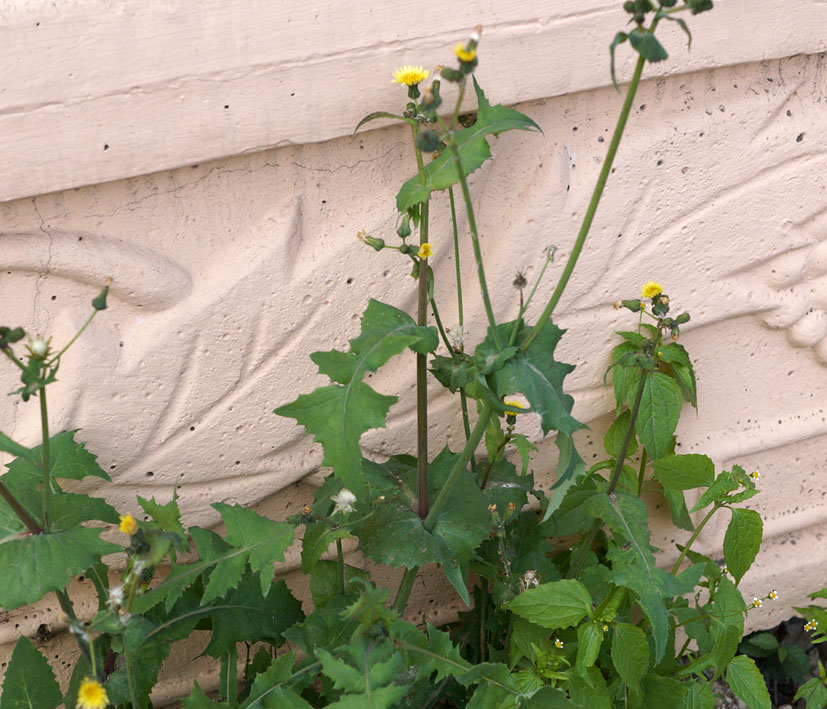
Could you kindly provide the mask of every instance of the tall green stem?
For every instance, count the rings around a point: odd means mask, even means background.
[[[680,555],[670,573],[674,576],[676,575],[682,563],[693,544],[702,530],[712,517],[714,514],[722,505],[716,502],[696,528],[684,547]]]
[[[341,539],[337,539],[336,542],[337,554],[340,576],[340,593],[344,595],[345,591],[345,569],[342,543]]]
[[[4,483],[0,480],[0,495],[26,527],[31,534],[40,534],[43,530],[36,521],[22,506]]]
[[[614,468],[611,476],[607,493],[611,497],[614,493],[625,462],[629,447],[634,436],[635,426],[638,415],[647,378],[647,374],[642,371],[640,381],[633,406],[631,410],[631,415],[628,428],[616,460]]]
[[[619,146],[641,77],[645,62],[644,56],[639,56],[607,153],[579,232],[571,253],[553,293],[537,322],[521,346],[523,350],[527,349],[538,336],[549,320],[565,289],[574,269],[588,235]],[[656,18],[650,29],[654,31],[658,21]]]
[[[642,492],[643,482],[645,471],[646,465],[648,460],[647,453],[645,449],[643,449],[641,455],[638,477],[638,485],[637,494],[639,498]]]
[[[43,531],[48,532],[50,525],[50,506],[51,484],[50,461],[50,447],[48,415],[46,393],[46,388],[44,385],[38,393],[40,405],[42,440],[41,448],[42,486],[43,486],[42,497],[43,516],[42,525]]]
[[[453,155],[466,208],[469,229],[476,263],[481,294],[487,317],[497,349],[502,349],[502,340],[498,332],[488,291],[474,211],[465,173],[461,163],[461,159],[455,139],[452,135],[449,146]]]

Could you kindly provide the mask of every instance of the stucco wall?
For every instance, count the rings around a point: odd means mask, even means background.
[[[504,135],[472,183],[498,318],[513,317],[518,304],[511,283],[517,268],[536,274],[547,244],[559,247],[546,296],[573,242],[622,100],[609,84],[607,44],[626,21],[618,1],[470,3],[446,6],[438,21],[429,21],[418,4],[290,2],[118,2],[77,0],[59,5],[19,0],[0,9],[0,51],[10,80],[0,93],[0,200],[0,321],[66,340],[80,324],[104,277],[114,277],[110,305],[65,359],[50,401],[54,428],[77,428],[115,481],[101,491],[122,511],[134,511],[135,493],[167,500],[178,478],[186,523],[215,524],[211,501],[246,502],[283,518],[311,497],[322,454],[290,420],[275,417],[271,410],[320,383],[307,352],[341,346],[354,335],[368,295],[411,310],[415,295],[407,264],[390,252],[375,254],[354,239],[357,230],[392,235],[396,188],[415,169],[405,130],[390,126],[350,135],[365,112],[398,108],[405,93],[389,82],[391,70],[406,62],[435,66],[478,21],[485,25],[478,77],[492,102],[514,103],[543,127],[544,134]],[[615,330],[630,323],[610,303],[636,294],[645,279],[663,282],[678,307],[694,316],[681,339],[695,359],[699,385],[699,415],[687,411],[678,433],[682,449],[761,471],[761,492],[752,505],[765,516],[765,546],[741,587],[747,597],[778,589],[781,599],[748,616],[751,628],[775,626],[809,592],[825,585],[827,430],[827,192],[827,83],[824,3],[730,0],[692,21],[692,52],[674,27],[662,33],[671,58],[648,70],[583,258],[558,312],[557,322],[568,329],[560,355],[578,367],[567,380],[577,416],[594,430],[579,438],[584,458],[598,447],[612,404],[602,380]],[[371,453],[414,448],[411,363],[399,358],[373,378],[378,391],[403,394],[386,430],[369,432],[362,441]],[[448,204],[439,197],[432,208],[437,288],[447,325],[452,322]],[[35,608],[11,612],[0,627],[3,659],[21,630],[33,635],[41,623],[60,632],[55,605],[46,599]],[[35,405],[6,400],[0,409],[0,429],[25,443],[36,443],[39,426]],[[433,449],[458,442],[462,432],[453,399],[434,387]],[[442,583],[431,596],[420,590],[415,605],[433,619],[446,618],[458,604]],[[555,447],[528,426],[539,447],[532,466],[545,485],[552,481]],[[171,668],[159,697],[186,690],[192,671],[209,677],[213,668]],[[477,301],[467,311],[470,343],[482,340],[485,314]],[[702,551],[718,555],[725,521],[701,535]],[[49,642],[50,656],[73,652],[65,635]],[[620,48],[619,75],[628,78],[632,61],[626,47]],[[660,524],[656,544],[672,546],[670,527]],[[92,590],[78,583],[72,595],[83,606]],[[15,372],[0,371],[0,388],[13,389]],[[466,284],[474,280],[469,250],[464,263]]]

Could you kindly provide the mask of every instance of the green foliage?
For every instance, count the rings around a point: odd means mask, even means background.
[[[63,699],[57,680],[47,660],[25,636],[20,636],[6,670],[2,694],[0,698],[0,709],[53,709],[59,706]]]

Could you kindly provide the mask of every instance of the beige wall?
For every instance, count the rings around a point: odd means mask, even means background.
[[[608,41],[626,23],[619,0],[447,4],[437,24],[412,3],[400,9],[384,3],[152,2],[81,0],[59,4],[18,0],[0,10],[0,49],[9,80],[0,93],[0,274],[0,321],[66,340],[82,321],[104,277],[115,278],[110,305],[65,359],[51,401],[54,427],[78,428],[114,479],[102,492],[122,511],[134,511],[135,493],[167,499],[179,476],[186,523],[215,524],[211,501],[254,503],[283,518],[310,498],[322,454],[290,420],[274,417],[271,410],[320,383],[307,352],[341,346],[355,334],[368,294],[410,310],[414,299],[408,266],[389,252],[375,254],[353,239],[357,230],[393,235],[396,188],[414,169],[406,132],[394,126],[350,135],[363,113],[399,107],[405,92],[389,83],[391,70],[404,63],[438,64],[477,21],[485,25],[478,76],[492,102],[515,103],[542,126],[545,134],[504,135],[472,182],[498,317],[510,317],[518,307],[510,285],[517,267],[536,274],[546,245],[559,247],[553,277],[566,257],[595,180],[621,100],[608,81]],[[682,339],[696,360],[700,414],[688,410],[680,429],[681,451],[707,452],[721,467],[737,463],[762,473],[756,507],[765,517],[765,547],[741,587],[748,598],[777,588],[781,600],[750,615],[750,627],[769,627],[789,616],[807,592],[824,586],[827,443],[827,216],[827,80],[824,2],[723,0],[713,12],[692,19],[692,52],[674,28],[664,28],[671,59],[647,72],[586,251],[559,311],[565,358],[579,366],[567,381],[580,418],[595,430],[580,441],[587,461],[599,444],[612,400],[601,384],[613,335],[630,320],[609,306],[617,298],[636,296],[643,280],[657,279],[693,318]],[[373,379],[380,392],[404,391],[385,431],[369,432],[362,441],[375,454],[414,446],[411,363],[399,358]],[[446,324],[453,322],[448,207],[440,197],[435,202],[434,263]],[[60,630],[49,600],[1,619],[4,658],[20,630],[33,634],[41,622]],[[1,430],[27,443],[37,442],[37,411],[10,398],[0,408]],[[456,445],[461,432],[453,399],[434,387],[433,446]],[[555,446],[530,427],[540,449],[532,462],[540,480],[551,481]],[[420,595],[419,608],[443,618],[457,604],[440,585],[437,604]],[[184,691],[191,670],[172,668],[161,695]],[[482,338],[485,314],[473,302],[468,322],[472,344]],[[717,556],[726,520],[702,536],[703,550]],[[676,539],[663,523],[655,535],[665,549]],[[632,59],[623,45],[618,73],[628,78]],[[11,391],[15,373],[4,370],[0,387]],[[51,655],[71,652],[70,644],[58,639]],[[474,283],[469,251],[465,258],[466,284]]]

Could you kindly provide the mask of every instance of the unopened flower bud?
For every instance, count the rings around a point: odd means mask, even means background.
[[[40,337],[36,337],[31,343],[30,348],[33,355],[40,359],[44,359],[48,350],[48,343]]]
[[[680,314],[675,318],[676,323],[681,324],[683,324],[690,321],[690,314],[685,312]]]
[[[369,236],[365,236],[364,242],[375,250],[380,251],[385,248],[385,243],[383,239],[375,237]]]

